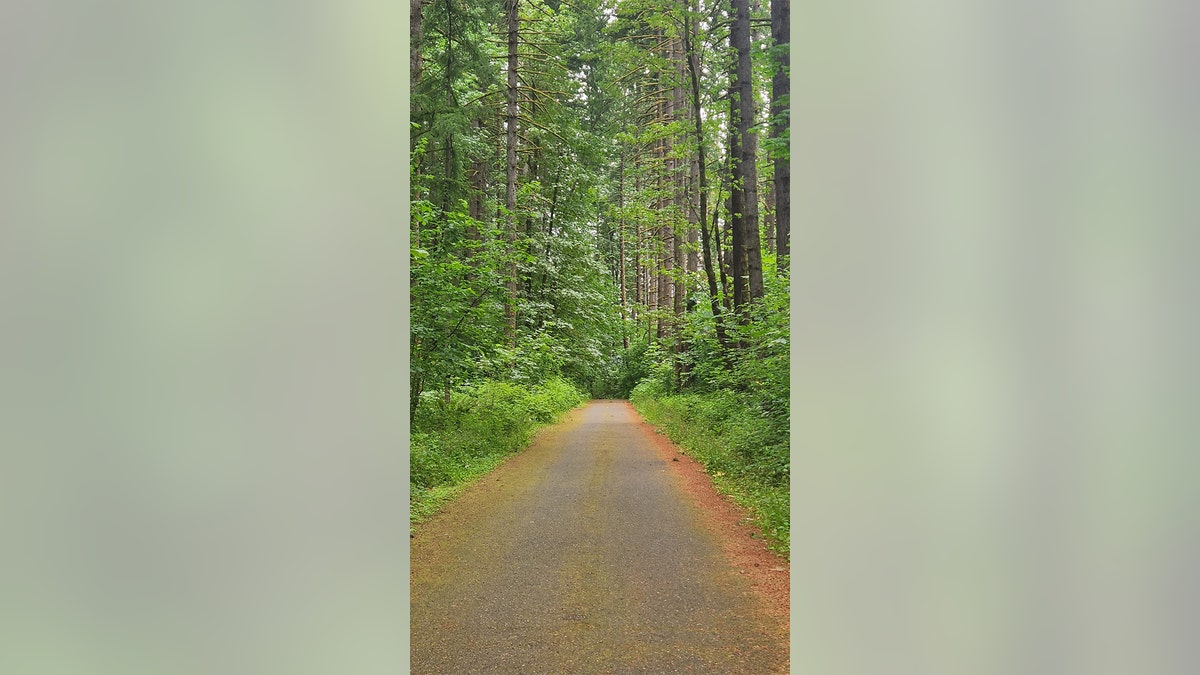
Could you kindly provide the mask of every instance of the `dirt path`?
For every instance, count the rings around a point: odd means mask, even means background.
[[[530,449],[516,456],[420,528],[411,542],[411,665],[413,674],[520,673],[787,673],[787,637],[778,602],[766,602],[762,592],[765,561],[784,564],[762,551],[759,564],[736,552],[747,536],[689,487],[684,460],[675,462],[663,439],[654,435],[626,401],[597,401],[573,413],[567,421],[544,432]]]

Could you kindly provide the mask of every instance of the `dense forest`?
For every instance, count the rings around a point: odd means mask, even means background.
[[[632,0],[411,0],[411,347],[412,481],[414,501],[495,464],[496,458],[521,446],[533,428],[587,398],[630,398],[642,413],[701,459],[720,486],[756,511],[779,550],[787,549],[789,295],[788,0],[684,0],[670,4]]]

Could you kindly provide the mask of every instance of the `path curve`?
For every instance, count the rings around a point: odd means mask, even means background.
[[[594,401],[543,433],[529,449],[506,462],[420,528],[411,542],[411,672],[417,675],[488,673],[671,673],[769,674],[787,671],[787,635],[779,620],[770,616],[701,521],[697,508],[677,483],[665,457],[654,449],[655,440],[627,401]]]

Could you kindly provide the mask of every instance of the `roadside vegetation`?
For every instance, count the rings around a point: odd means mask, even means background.
[[[732,336],[744,345],[728,362],[716,357],[721,352],[712,350],[713,358],[688,363],[689,370],[680,383],[671,367],[660,361],[632,390],[629,397],[640,414],[703,465],[717,489],[748,510],[774,550],[787,557],[790,550],[789,362],[787,313],[771,307],[771,303],[786,301],[786,293],[767,293],[767,300],[753,314],[754,323],[734,328]],[[703,321],[696,322],[692,337],[697,344],[716,340],[705,336]]]
[[[777,550],[787,551],[788,292],[790,239],[788,3],[703,0],[663,4],[632,0],[600,2],[414,0],[411,6],[410,389],[413,518],[423,518],[463,485],[527,443],[533,430],[584,398],[628,398],[705,463],[718,486],[753,509]]]
[[[410,524],[416,524],[430,515],[474,480],[497,466],[508,456],[524,448],[538,429],[557,420],[562,414],[583,402],[586,398],[574,385],[560,378],[553,378],[541,385],[529,387],[504,382],[486,381],[474,387],[460,389],[451,393],[448,401],[430,396],[412,420],[410,450]]]
[[[757,525],[763,530],[771,549],[785,556],[789,555],[790,535],[789,526],[788,445],[772,436],[771,424],[753,416],[753,409],[734,395],[725,393],[663,395],[648,382],[635,389],[632,401],[639,413],[704,466],[717,489],[751,512]]]

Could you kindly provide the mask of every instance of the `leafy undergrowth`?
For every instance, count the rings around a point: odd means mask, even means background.
[[[789,498],[790,456],[786,424],[767,418],[732,392],[717,391],[700,394],[663,394],[649,381],[645,381],[633,390],[631,401],[640,414],[703,465],[718,490],[749,511],[763,531],[771,549],[785,556],[790,553],[790,525]]]
[[[487,381],[452,393],[448,403],[433,397],[424,400],[412,419],[410,443],[410,525],[415,525],[435,513],[476,479],[494,469],[508,456],[525,448],[538,428],[556,421],[562,414],[584,402],[586,398],[574,385],[563,379],[555,378],[535,387],[525,387],[507,382]]]

